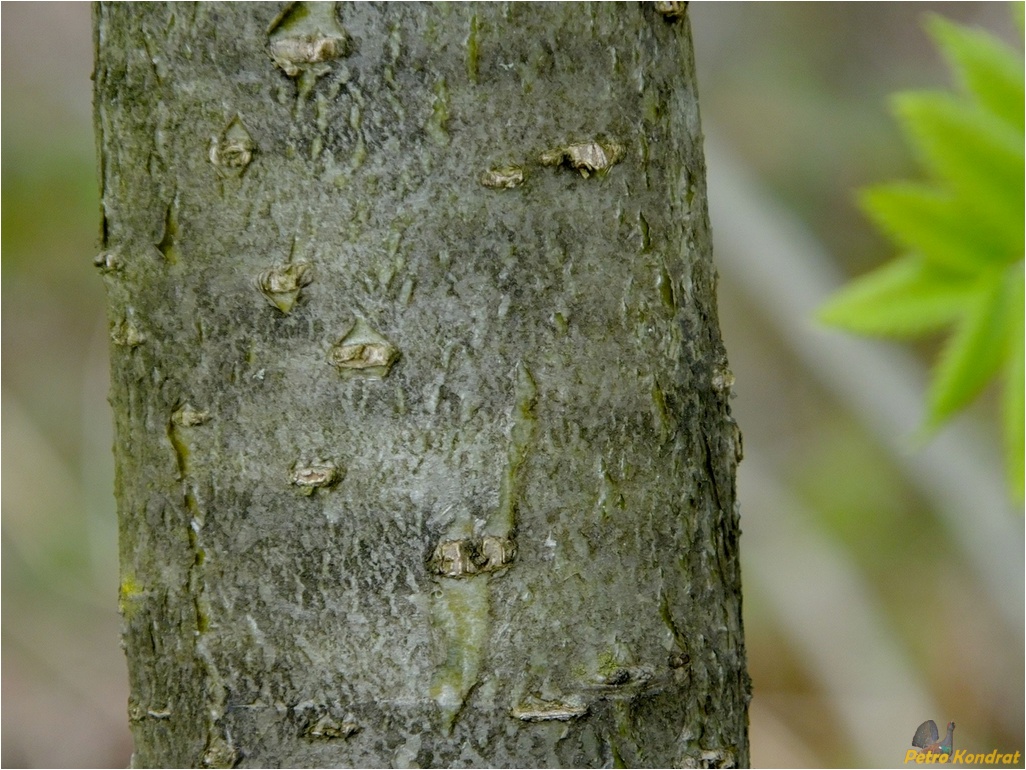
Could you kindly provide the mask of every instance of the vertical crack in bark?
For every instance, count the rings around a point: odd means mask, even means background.
[[[672,615],[668,596],[664,590],[660,595],[660,615],[663,621],[671,633],[676,643],[682,652],[686,653],[687,649],[686,637],[677,624]]]
[[[228,735],[219,724],[225,712],[225,689],[222,678],[208,644],[211,607],[207,590],[205,570],[206,552],[202,544],[201,534],[205,520],[205,514],[197,496],[190,460],[192,450],[185,434],[192,428],[205,423],[209,416],[206,412],[196,412],[187,404],[175,411],[167,424],[167,436],[174,450],[186,510],[189,516],[188,535],[192,561],[188,569],[188,590],[193,599],[195,630],[193,654],[204,674],[206,702],[202,711],[205,721],[206,743],[202,760],[203,767],[234,767],[239,757]]]
[[[708,436],[704,430],[702,432],[702,439],[704,451],[706,472],[707,477],[712,487],[715,502],[718,510],[725,513],[725,510],[721,499],[719,487],[720,486],[716,469],[716,465],[711,448]]]
[[[161,239],[155,246],[168,263],[175,264],[178,260],[177,238],[179,229],[178,224],[176,194],[167,205]]]
[[[486,534],[511,539],[515,534],[518,499],[522,486],[522,469],[528,454],[536,423],[535,409],[537,402],[537,388],[532,375],[522,361],[517,370],[514,391],[513,421],[507,457],[507,467],[500,481],[499,504],[488,520],[485,529]]]

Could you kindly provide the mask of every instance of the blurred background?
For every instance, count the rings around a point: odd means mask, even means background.
[[[736,379],[734,409],[745,436],[746,458],[739,471],[746,631],[754,698],[751,708],[752,761],[756,767],[897,766],[922,720],[956,721],[955,746],[979,752],[1024,750],[1024,551],[1022,507],[1004,491],[993,392],[924,447],[913,441],[936,341],[914,346],[856,339],[815,326],[810,313],[838,284],[887,260],[893,252],[852,205],[855,187],[919,174],[887,109],[893,90],[950,86],[951,79],[921,25],[928,11],[988,29],[1021,50],[1022,38],[1004,3],[692,3],[690,9],[698,67],[719,285],[720,319]],[[92,259],[97,249],[98,208],[90,102],[92,49],[88,3],[2,3],[2,761],[4,767],[126,767],[132,750],[126,716],[127,675],[118,642],[116,538],[104,296]]]

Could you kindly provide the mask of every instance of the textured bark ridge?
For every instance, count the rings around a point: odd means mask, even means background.
[[[103,188],[102,271],[109,295],[124,621],[137,766],[725,766],[746,764],[748,682],[744,667],[734,477],[741,444],[727,404],[732,382],[718,330],[690,34],[683,4],[571,4],[151,4],[99,5],[96,14],[96,108]]]

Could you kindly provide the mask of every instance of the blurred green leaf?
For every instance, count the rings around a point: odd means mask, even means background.
[[[1010,481],[1020,497],[1024,497],[1024,470],[1026,466],[1026,440],[1023,433],[1026,426],[1026,384],[1025,361],[1026,337],[1024,331],[1026,312],[1023,277],[1021,273],[1016,279],[1017,291],[1011,302],[1010,316],[1013,321],[1017,320],[1009,336],[1008,357],[1005,368],[1002,416],[1004,430],[1006,462]]]
[[[956,76],[984,108],[1008,123],[1011,128],[1023,132],[1026,111],[1021,60],[1012,49],[984,31],[956,25],[937,15],[930,15],[927,23],[930,33],[947,58]]]
[[[910,143],[932,178],[929,184],[902,182],[864,189],[859,199],[868,216],[908,254],[852,282],[826,303],[818,315],[821,321],[860,333],[895,336],[920,334],[953,326],[929,390],[925,428],[933,429],[969,403],[999,372],[1003,372],[1003,431],[1010,486],[1023,497],[1024,438],[1023,269],[1026,200],[1024,136],[1024,67],[1021,55],[983,31],[965,28],[933,15],[928,21],[928,28],[966,91],[963,96],[938,91],[896,94],[893,105]],[[1022,16],[1022,3],[1016,3],[1015,12]]]
[[[881,230],[885,231],[899,244],[943,268],[972,275],[988,264],[1014,261],[1022,255],[1013,251],[1015,246],[997,237],[994,231],[982,226],[977,218],[959,201],[947,192],[921,184],[898,182],[864,189],[860,196],[861,205]]]
[[[926,267],[920,257],[910,254],[853,281],[827,302],[819,311],[819,320],[858,333],[883,336],[915,336],[944,328],[962,315],[972,296],[965,282]]]
[[[940,180],[946,182],[957,197],[969,204],[1008,240],[1022,234],[1024,201],[1023,173],[1024,163],[1023,135],[988,113],[948,94],[920,92],[899,94],[895,99],[895,108],[905,129],[927,168]]]
[[[982,275],[974,288],[974,296],[964,317],[947,343],[937,367],[928,398],[928,427],[935,427],[967,404],[994,376],[1008,356],[1010,340],[1016,323],[1021,323],[1021,316],[1014,317],[1015,276],[1019,271],[995,271]]]

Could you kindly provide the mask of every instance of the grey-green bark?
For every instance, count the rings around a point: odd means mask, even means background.
[[[101,267],[109,295],[125,647],[131,676],[131,713],[138,766],[686,766],[747,764],[747,693],[741,623],[734,474],[741,447],[728,404],[731,379],[717,325],[690,27],[679,4],[300,5],[139,3],[97,6],[96,100],[103,210]]]

